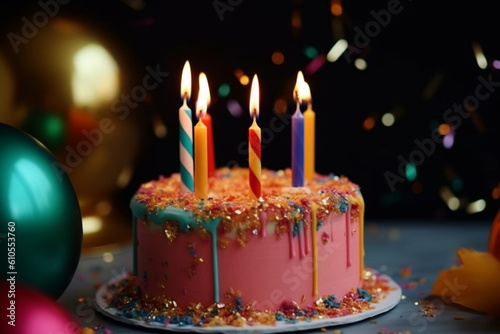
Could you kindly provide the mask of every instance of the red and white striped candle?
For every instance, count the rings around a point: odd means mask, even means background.
[[[257,75],[255,74],[252,81],[249,109],[250,115],[253,120],[252,124],[249,129],[249,183],[251,196],[255,199],[259,199],[261,195],[261,130],[257,123],[257,119],[259,115],[259,87]]]

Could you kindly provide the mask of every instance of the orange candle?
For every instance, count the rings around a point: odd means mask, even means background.
[[[309,86],[305,81],[304,84],[304,96],[303,100],[307,103],[307,110],[303,113],[304,121],[304,176],[307,181],[313,178],[315,173],[315,113],[312,108],[311,97]]]
[[[251,88],[250,101],[250,115],[253,120],[251,127],[249,129],[249,183],[251,196],[255,199],[259,199],[261,195],[261,130],[257,124],[257,120],[259,113],[259,88],[257,75],[254,75]]]
[[[198,122],[194,128],[194,151],[195,160],[194,183],[195,193],[197,197],[204,199],[208,198],[208,158],[207,131],[207,127],[202,121],[207,111],[209,98],[208,83],[204,73],[200,73],[200,81],[199,94],[196,109],[196,113],[198,118]]]

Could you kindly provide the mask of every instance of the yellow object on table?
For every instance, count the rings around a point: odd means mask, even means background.
[[[461,248],[457,250],[457,255],[461,265],[454,266],[450,269],[441,271],[432,288],[431,295],[440,297],[443,301],[455,303],[486,314],[495,315],[500,315],[500,289],[497,288],[500,281],[500,209],[494,220],[490,233],[488,244],[487,252],[482,252],[471,249]]]

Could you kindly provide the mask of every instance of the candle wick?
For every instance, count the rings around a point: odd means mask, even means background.
[[[183,98],[186,103],[189,101],[190,97],[189,91],[186,89],[183,94]]]
[[[252,121],[253,121],[255,122],[257,118],[257,109],[254,107],[252,110]]]
[[[204,108],[202,107],[201,106],[198,110],[197,116],[199,121],[203,121],[201,120],[203,119],[205,115]]]

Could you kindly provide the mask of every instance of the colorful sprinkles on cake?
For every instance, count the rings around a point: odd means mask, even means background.
[[[266,169],[262,169],[262,192],[260,201],[256,201],[248,197],[248,168],[221,168],[216,171],[216,176],[209,179],[209,191],[208,198],[204,200],[198,198],[192,193],[181,193],[181,179],[179,174],[175,174],[168,178],[161,177],[157,180],[146,183],[141,186],[132,200],[143,205],[145,211],[137,208],[134,214],[139,217],[143,216],[148,213],[158,212],[168,207],[179,208],[186,212],[190,212],[199,224],[195,229],[204,233],[200,222],[220,218],[218,233],[223,237],[232,231],[239,231],[238,242],[243,245],[256,233],[262,233],[261,224],[262,212],[266,213],[267,220],[278,222],[276,229],[277,234],[288,233],[288,224],[297,225],[302,222],[310,222],[311,203],[318,203],[317,218],[318,222],[323,222],[332,211],[339,214],[348,212],[349,202],[351,206],[351,220],[356,221],[362,217],[362,201],[358,186],[342,176],[316,174],[314,179],[305,182],[304,187],[291,187],[291,169],[273,171]]]
[[[334,295],[326,295],[319,298],[308,306],[300,307],[296,301],[288,300],[283,301],[277,310],[258,311],[253,303],[243,305],[240,293],[236,291],[227,291],[224,295],[224,300],[207,306],[200,303],[193,302],[185,309],[180,308],[175,301],[161,296],[150,297],[142,295],[139,287],[134,284],[135,277],[131,273],[119,280],[108,284],[108,307],[116,309],[121,317],[167,326],[176,326],[183,327],[187,326],[206,327],[229,326],[237,327],[263,325],[275,326],[279,323],[292,324],[303,321],[309,321],[319,319],[334,318],[357,314],[374,309],[374,305],[384,299],[394,287],[390,285],[389,280],[371,269],[365,269],[361,287],[353,288],[344,296],[339,298]]]

